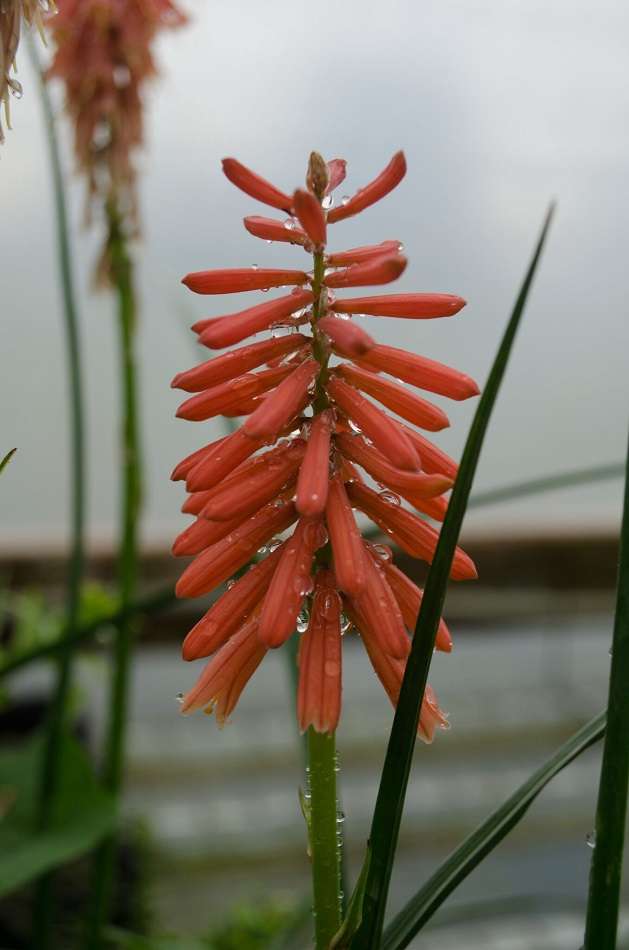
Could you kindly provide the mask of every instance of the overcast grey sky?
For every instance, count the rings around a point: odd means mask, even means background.
[[[237,308],[243,301],[195,297],[178,283],[185,272],[215,266],[301,264],[300,249],[271,247],[245,234],[242,215],[266,211],[234,189],[220,173],[220,157],[233,154],[287,190],[300,183],[310,149],[349,159],[348,194],[368,180],[403,146],[410,170],[401,186],[375,208],[334,228],[335,248],[393,238],[403,241],[411,263],[397,288],[457,292],[470,302],[453,320],[424,322],[371,320],[367,328],[383,341],[406,346],[465,370],[483,383],[549,198],[558,198],[559,212],[485,448],[477,484],[482,488],[568,468],[618,460],[624,455],[629,401],[627,305],[629,104],[629,8],[620,0],[598,0],[421,2],[405,0],[300,3],[295,0],[234,0],[229,5],[189,0],[190,26],[164,36],[157,50],[162,74],[147,100],[147,146],[141,160],[144,243],[137,251],[141,301],[142,405],[147,486],[145,538],[163,542],[181,526],[180,489],[167,479],[178,458],[207,441],[217,427],[174,420],[178,396],[168,388],[172,375],[199,359],[188,326],[196,319]],[[60,541],[64,536],[67,507],[67,417],[60,306],[54,258],[52,206],[35,82],[23,50],[18,61],[26,96],[14,107],[14,127],[0,157],[2,348],[1,447],[19,446],[19,454],[2,478],[0,544]],[[91,532],[97,542],[112,536],[116,509],[117,377],[112,301],[87,295],[95,238],[80,231],[82,188],[74,184],[71,193],[89,394]],[[468,531],[577,529],[617,521],[621,485],[607,483],[471,514]],[[448,404],[452,427],[438,438],[444,449],[459,453],[474,406]]]

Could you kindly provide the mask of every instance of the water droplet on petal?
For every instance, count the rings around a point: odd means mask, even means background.
[[[340,666],[338,662],[334,661],[326,661],[324,665],[324,675],[331,677],[337,677],[340,671]]]
[[[334,199],[332,195],[326,195],[323,199],[321,203],[323,209],[328,210],[332,207],[334,203]]]
[[[342,206],[346,206],[349,202],[351,200],[350,196],[346,195],[343,195],[340,200],[340,202]]]
[[[589,848],[594,849],[596,845],[596,835],[595,831],[587,832],[585,839],[587,844]]]
[[[268,543],[267,547],[269,553],[272,553],[280,547],[283,542],[281,538],[275,537]],[[280,504],[275,503],[275,507],[281,507],[285,503],[280,501]]]
[[[12,96],[19,100],[23,95],[23,90],[22,86],[20,82],[14,78],[10,78],[8,81],[8,85]]]
[[[257,550],[257,554],[261,556],[266,554],[268,553],[268,549],[267,545],[263,545]]]
[[[341,623],[340,627],[342,636],[346,634],[353,624],[345,614],[341,614]]]
[[[236,580],[232,578],[227,581],[226,586],[227,590],[231,590],[235,585],[236,584]]]
[[[284,221],[284,227],[288,230],[294,230],[296,226],[295,218],[289,217]]]
[[[251,269],[254,271],[257,271],[259,268],[257,264],[253,264],[255,265],[251,265]]]
[[[379,497],[384,501],[396,506],[400,506],[401,502],[400,496],[390,491],[383,491],[379,493]]]
[[[405,248],[403,243],[399,242],[398,245],[398,252],[401,253],[403,252]]]
[[[179,692],[176,696],[176,701],[181,705],[183,704],[184,698],[184,694],[183,692]]]
[[[388,562],[392,561],[392,553],[391,549],[387,546],[382,544],[373,544],[372,547],[373,552],[382,560]]]

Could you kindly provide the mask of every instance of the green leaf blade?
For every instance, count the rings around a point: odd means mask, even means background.
[[[451,566],[485,435],[545,242],[554,211],[552,204],[546,215],[539,238],[492,367],[469,432],[455,484],[428,577],[391,731],[371,828],[371,860],[365,893],[363,921],[351,945],[354,950],[377,950],[380,944],[389,885],[413,754],[422,699],[425,689],[438,625],[441,615]]]

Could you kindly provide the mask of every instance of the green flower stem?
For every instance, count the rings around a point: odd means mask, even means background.
[[[141,481],[137,385],[135,358],[135,334],[136,312],[132,262],[129,255],[123,223],[113,202],[108,207],[109,238],[112,278],[117,293],[123,421],[122,426],[122,463],[123,479],[121,509],[121,532],[118,575],[120,609],[123,619],[117,624],[113,654],[113,666],[109,704],[109,715],[103,769],[103,784],[117,798],[122,788],[128,712],[129,685],[135,628],[128,610],[134,598],[137,576],[138,546],[137,542],[138,522],[141,500]],[[100,846],[95,857],[91,913],[88,920],[87,947],[97,949],[101,944],[101,932],[110,907],[117,842],[113,835]]]
[[[41,832],[50,826],[54,814],[62,767],[61,744],[70,696],[74,637],[79,624],[81,588],[85,567],[84,546],[85,469],[83,390],[79,322],[75,299],[73,273],[64,185],[53,110],[35,46],[29,38],[28,47],[32,62],[39,79],[40,99],[43,111],[53,185],[59,270],[63,299],[64,331],[69,387],[69,403],[71,426],[71,546],[66,595],[66,627],[57,658],[56,681],[48,715],[38,792],[37,826]],[[45,950],[51,944],[53,908],[53,871],[42,877],[36,886],[33,941],[38,950]]]
[[[629,486],[629,456],[628,452],[625,486],[624,506],[620,545],[620,557],[608,700],[607,723],[599,787],[585,935],[584,950],[615,950],[616,946],[629,779]]]
[[[339,841],[337,835],[336,755],[335,746],[335,736],[317,733],[311,726],[307,732],[309,771],[309,833],[312,868],[316,950],[326,950],[341,924],[341,869]]]

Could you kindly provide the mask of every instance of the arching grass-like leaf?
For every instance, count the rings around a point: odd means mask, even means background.
[[[458,474],[427,581],[388,745],[373,817],[370,836],[371,856],[364,901],[362,923],[351,944],[353,950],[376,950],[380,945],[389,885],[415,743],[422,697],[424,693],[438,625],[443,606],[450,569],[485,435],[542,251],[554,210],[552,205],[548,211],[532,258],[494,361],[467,439]]]

